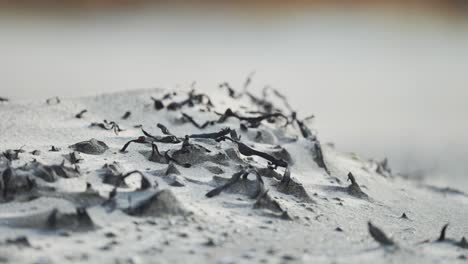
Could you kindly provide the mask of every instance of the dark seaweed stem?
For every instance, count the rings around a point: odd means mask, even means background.
[[[263,95],[266,99],[268,89],[269,90],[271,90],[276,97],[280,98],[283,103],[288,110],[292,112],[293,112],[292,108],[290,105],[288,100],[286,96],[281,93],[276,89],[269,86],[265,86],[263,90]]]
[[[202,139],[200,138],[207,139],[216,139],[221,137],[226,136],[231,133],[232,130],[229,128],[225,128],[218,132],[199,134],[195,134],[189,135],[189,138],[195,138]]]
[[[204,129],[205,128],[209,125],[214,125],[216,121],[207,121],[204,123],[200,125],[199,123],[194,120],[194,118],[189,115],[185,113],[182,113],[184,119],[188,121],[194,125],[196,127],[200,129]]]
[[[268,161],[269,161],[270,165],[274,166],[275,170],[278,167],[288,167],[288,163],[282,159],[278,159],[267,153],[262,152],[254,149],[239,141],[238,141],[226,136],[225,136],[218,138],[217,141],[222,141],[227,139],[237,144],[238,149],[241,154],[245,156],[258,156]]]
[[[308,127],[307,127],[304,122],[307,120],[315,117],[313,115],[301,120],[297,118],[297,114],[296,112],[292,112],[291,117],[291,122],[293,122],[295,121],[299,128],[303,137],[307,139],[314,140],[316,140],[316,137]]]
[[[162,100],[154,98],[155,97],[151,97],[151,99],[152,99],[154,103],[154,107],[156,110],[160,110],[164,108],[164,102],[163,104]]]
[[[151,183],[150,182],[143,173],[137,170],[133,170],[135,171],[131,171],[121,176],[121,181],[117,186],[119,186],[121,182],[123,182],[126,178],[133,174],[139,174],[141,177],[141,182],[139,190],[145,190],[151,187]]]
[[[368,230],[370,234],[374,239],[377,242],[381,245],[384,246],[390,246],[395,245],[395,242],[388,237],[381,229],[375,226],[369,221],[368,224]]]
[[[76,116],[74,117],[79,119],[83,117],[83,114],[87,112],[87,110],[85,109],[81,111],[75,115]]]
[[[125,152],[128,147],[131,143],[146,144],[152,143],[151,141],[147,140],[148,139],[144,136],[141,136],[136,139],[128,141],[122,148],[120,151],[121,152]]]
[[[238,99],[242,97],[243,95],[242,93],[238,93],[229,85],[230,84],[226,82],[219,84],[219,88],[222,89],[224,88],[227,89],[228,93],[229,96],[234,99]]]
[[[448,227],[449,224],[445,224],[442,229],[440,233],[440,235],[438,239],[437,238],[437,242],[441,242],[445,240],[446,238],[446,231]]]
[[[116,122],[112,121],[103,120],[103,122],[101,123],[94,122],[90,124],[90,127],[97,127],[101,128],[105,130],[113,130],[116,135],[118,135],[118,133],[124,131],[124,130],[120,128],[118,124]]]
[[[159,136],[154,136],[150,134],[147,132],[142,128],[142,131],[145,136],[150,138],[155,142],[173,144],[177,144],[182,142],[182,139],[175,136],[171,134],[163,137]]]
[[[209,110],[214,106],[209,96],[205,94],[201,93],[196,93],[193,89],[188,93],[188,98],[180,102],[172,102],[166,106],[167,110],[174,111],[178,110],[182,108],[187,105],[192,108],[194,105],[201,104],[205,105],[208,109]]]
[[[4,97],[0,97],[0,102],[7,102],[10,100],[8,98]]]
[[[241,116],[234,112],[229,108],[228,108],[223,114],[215,112],[216,114],[220,116],[220,117],[217,122],[220,123],[224,123],[228,118],[233,117],[239,119],[240,121],[244,121],[250,123],[250,127],[258,127],[262,121],[267,120],[273,120],[276,118],[280,117],[285,119],[288,124],[289,120],[288,119],[284,114],[280,113],[269,113],[265,114],[255,117],[247,117]]]
[[[324,160],[324,158],[320,142],[319,141],[315,141],[314,144],[315,155],[314,160],[319,167],[324,169],[327,174],[330,175],[332,175],[331,174]]]
[[[123,116],[122,115],[121,119],[125,120],[129,118],[131,116],[131,112],[130,111],[126,111],[128,112],[125,112]]]

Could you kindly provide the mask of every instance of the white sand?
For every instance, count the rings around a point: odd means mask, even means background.
[[[289,221],[267,216],[264,211],[252,209],[255,200],[244,195],[224,192],[213,198],[204,197],[212,186],[185,181],[185,187],[170,187],[161,177],[153,176],[150,172],[165,169],[167,165],[149,161],[139,152],[151,150],[149,146],[137,144],[130,145],[127,153],[120,153],[119,149],[129,140],[142,135],[141,130],[132,126],[140,124],[153,135],[162,135],[156,124],[163,123],[177,136],[202,132],[191,124],[181,124],[174,121],[181,116],[180,112],[155,111],[149,96],[162,97],[162,90],[145,90],[75,99],[63,99],[58,105],[48,105],[43,101],[14,101],[0,104],[0,150],[23,148],[26,152],[20,154],[20,159],[12,162],[14,168],[36,159],[43,164],[59,164],[70,151],[69,145],[93,138],[103,141],[111,148],[100,156],[81,154],[84,159],[79,165],[83,175],[76,179],[61,179],[53,185],[59,190],[69,192],[84,191],[87,181],[106,198],[113,186],[103,184],[96,171],[106,163],[117,161],[128,171],[141,170],[152,181],[157,181],[160,189],[171,189],[183,205],[194,214],[190,217],[146,218],[129,216],[118,210],[108,213],[100,205],[88,209],[90,216],[99,227],[96,231],[67,233],[39,230],[35,228],[17,228],[7,225],[6,219],[27,219],[28,215],[45,213],[56,207],[64,211],[73,211],[74,206],[71,202],[56,198],[41,198],[28,202],[0,203],[0,262],[15,263],[270,263],[434,263],[463,261],[461,255],[468,256],[468,251],[449,243],[418,243],[427,239],[436,240],[444,223],[450,223],[446,236],[458,240],[468,235],[468,196],[462,193],[438,192],[425,187],[428,183],[408,181],[397,176],[385,177],[376,173],[371,163],[354,155],[341,153],[330,146],[322,144],[326,163],[332,175],[328,175],[314,163],[311,152],[312,143],[300,136],[298,142],[286,143],[275,137],[272,145],[281,145],[289,152],[294,162],[291,167],[292,177],[301,183],[315,202],[305,203],[290,195],[280,193],[273,185],[274,179],[264,178],[266,188],[294,220]],[[382,248],[368,233],[366,224],[369,220],[382,229],[398,244],[398,248]],[[182,173],[181,178],[195,179],[202,182],[209,182],[214,175],[201,164],[189,168],[177,167]],[[348,172],[352,172],[364,192],[368,194],[369,200],[356,198],[333,187],[350,185],[346,181]],[[90,122],[100,122],[104,119],[116,121],[126,130],[117,135],[110,131],[89,127]],[[213,97],[216,109],[221,112],[228,106],[235,109],[240,105],[221,93]],[[253,142],[257,130],[251,129],[246,133],[241,133],[242,141],[259,149],[265,149],[273,146]],[[26,235],[33,247],[20,247],[2,244],[6,239]],[[239,120],[229,119],[226,123],[207,128],[203,132],[214,132],[227,126],[239,131]],[[183,110],[202,121],[218,117],[212,113],[199,113],[196,107]],[[234,146],[231,142],[214,143],[196,142],[214,151]],[[131,193],[131,189],[119,190],[119,205],[126,207],[125,192]],[[237,169],[232,166],[221,167],[226,172],[218,176],[229,178]],[[262,167],[266,166],[265,160],[254,158],[253,164]],[[279,132],[270,125],[261,125],[260,130]],[[89,110],[80,120],[73,116],[83,109]],[[127,121],[120,118],[125,111],[132,111],[131,117]],[[62,148],[60,152],[48,152],[52,145]],[[180,147],[159,144],[160,150]],[[290,128],[286,133],[300,135],[299,130]],[[42,151],[38,157],[29,154],[36,149]],[[113,241],[117,242],[107,250],[101,249]],[[399,218],[405,212],[410,220]],[[104,236],[110,232],[117,236],[111,238]],[[334,176],[341,181],[341,185],[335,182]],[[245,99],[241,104],[249,105]],[[338,226],[343,232],[335,231]],[[130,188],[137,187],[130,182]]]

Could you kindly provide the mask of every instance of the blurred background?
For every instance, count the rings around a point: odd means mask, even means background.
[[[227,81],[239,88],[249,72],[256,71],[252,87],[260,90],[268,84],[288,94],[291,103],[304,115],[316,114],[315,125],[323,142],[334,142],[338,149],[357,153],[362,157],[381,159],[388,157],[394,170],[416,177],[427,176],[432,184],[453,186],[468,191],[468,123],[468,2],[459,0],[371,1],[362,0],[336,1],[303,0],[291,1],[229,1],[71,0],[0,0],[0,95],[14,100],[48,98],[53,96],[74,97],[132,89],[159,87],[166,88],[188,88],[193,81],[197,81],[197,88],[208,92],[216,90],[220,82]]]

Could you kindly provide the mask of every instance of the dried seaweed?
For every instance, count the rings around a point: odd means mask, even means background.
[[[225,82],[223,84],[222,82],[219,86],[220,89],[226,88],[228,92],[228,94],[231,98],[236,99],[237,99],[241,98],[243,94],[242,93],[238,93],[228,84],[230,83]]]
[[[38,162],[34,162],[22,167],[17,169],[17,173],[23,173],[29,174],[42,179],[47,182],[54,182],[61,178],[73,178],[80,177],[81,174],[77,167],[74,168],[65,166],[63,163],[59,165],[45,165]]]
[[[122,117],[120,118],[124,120],[125,120],[129,118],[131,116],[131,112],[130,111],[126,111]]]
[[[451,244],[455,246],[459,247],[463,249],[468,249],[468,243],[465,237],[463,237],[458,241],[454,239],[446,237],[446,232],[449,225],[450,224],[445,224],[442,228],[438,239],[434,242],[438,243],[442,243],[442,242]],[[423,242],[427,242],[430,240],[427,240]]]
[[[79,162],[83,160],[83,159],[80,154],[80,153],[76,151],[72,151],[74,152],[69,153],[69,161],[73,164],[79,163]]]
[[[266,209],[271,211],[275,213],[280,215],[271,215],[277,217],[278,217],[285,220],[292,220],[287,211],[283,209],[277,201],[268,194],[268,190],[266,190],[258,196],[256,201],[253,206],[254,209]]]
[[[19,149],[9,149],[5,151],[2,153],[5,158],[10,161],[17,160],[19,159],[19,154],[24,152],[25,151],[21,148]]]
[[[102,123],[94,122],[90,124],[90,127],[97,127],[101,128],[105,130],[113,130],[116,135],[118,135],[118,133],[124,131],[124,130],[120,128],[120,127],[116,122],[112,121],[103,120],[103,122]]]
[[[445,241],[446,237],[446,231],[448,227],[449,224],[445,224],[441,230],[439,237],[437,240],[437,242],[440,242]]]
[[[315,162],[318,166],[319,167],[325,170],[325,171],[328,175],[332,175],[331,174],[325,162],[321,145],[319,141],[317,140],[315,141],[314,142],[314,153],[315,155],[314,160]]]
[[[53,146],[53,144],[49,150],[51,152],[57,152],[61,151],[61,148],[59,147]]]
[[[60,104],[61,102],[60,98],[56,96],[57,97],[48,98],[46,101],[47,104],[50,105],[54,103],[56,104]]]
[[[14,199],[19,195],[26,195],[26,200],[30,200],[32,197],[31,190],[33,190],[37,185],[34,179],[32,179],[27,175],[21,176],[17,175],[15,170],[8,166],[2,173],[0,179],[0,188],[1,196],[0,201],[10,201]]]
[[[149,133],[142,128],[141,131],[142,129],[143,134],[149,138],[151,138],[153,142],[165,143],[176,144],[182,142],[181,138],[175,136],[171,134],[169,130],[164,126],[160,124],[158,124],[158,126],[166,136],[154,136]]]
[[[283,176],[281,181],[277,184],[277,189],[279,192],[294,196],[296,198],[303,202],[312,203],[316,202],[309,196],[309,195],[302,184],[296,180],[292,178],[291,177],[289,168],[286,168]]]
[[[153,99],[154,105],[154,109],[159,110],[163,109],[164,107],[164,102],[163,104],[162,100],[154,98],[155,97],[151,97],[152,101]]]
[[[193,107],[195,105],[204,105],[209,109],[214,106],[209,96],[203,93],[196,93],[194,89],[192,89],[188,94],[188,98],[182,101],[178,102],[174,101],[167,105],[167,110],[174,111],[182,109],[185,106]]]
[[[183,120],[186,120],[191,123],[196,127],[200,129],[203,129],[210,125],[214,125],[216,121],[207,121],[204,123],[200,125],[199,123],[194,120],[194,118],[189,115],[185,113],[182,113],[183,117]]]
[[[368,224],[368,229],[369,233],[373,238],[376,242],[377,242],[382,246],[394,246],[395,244],[395,242],[388,237],[382,230],[375,226],[369,221]]]
[[[271,166],[275,168],[280,167],[287,167],[288,163],[282,159],[278,159],[267,153],[262,152],[254,149],[250,147],[239,141],[238,141],[226,136],[218,137],[217,141],[222,141],[227,139],[237,144],[238,149],[241,154],[247,156],[258,156],[262,158],[267,160]]]
[[[89,112],[85,109],[81,111],[75,115],[75,118],[81,119],[86,112]]]
[[[4,97],[0,97],[0,102],[6,102],[10,101],[8,98]]]
[[[221,137],[226,136],[231,133],[232,130],[229,128],[224,128],[218,132],[199,134],[193,134],[189,135],[189,138],[200,139],[217,139]]]
[[[274,122],[277,118],[281,118],[285,119],[287,124],[289,122],[288,118],[282,113],[278,112],[274,113],[263,113],[262,112],[260,116],[252,117],[248,117],[242,116],[234,112],[233,112],[231,108],[227,108],[223,114],[216,112],[215,113],[220,116],[220,117],[217,122],[220,123],[224,123],[227,119],[232,117],[242,121],[248,122],[250,127],[254,128],[258,127],[261,123],[262,121],[267,120],[270,122]]]
[[[351,183],[347,188],[347,193],[355,197],[363,199],[368,199],[369,197],[367,194],[362,191],[354,176],[350,171],[348,174],[348,181],[351,181]]]

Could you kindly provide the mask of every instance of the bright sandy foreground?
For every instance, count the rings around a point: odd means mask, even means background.
[[[444,223],[450,223],[447,236],[457,240],[468,235],[468,198],[467,194],[429,189],[425,183],[408,181],[399,177],[385,177],[375,173],[371,163],[352,154],[344,154],[328,145],[322,144],[325,160],[331,172],[330,177],[314,163],[310,151],[310,142],[302,138],[292,143],[283,142],[274,135],[272,145],[254,142],[256,129],[241,133],[243,142],[251,144],[257,148],[266,148],[279,144],[289,152],[294,162],[291,168],[292,177],[301,183],[314,202],[300,201],[291,195],[280,193],[273,185],[274,179],[264,179],[269,192],[292,217],[291,221],[266,216],[263,211],[252,209],[255,200],[243,195],[223,192],[219,196],[208,198],[204,196],[213,187],[188,181],[184,187],[171,187],[162,178],[149,174],[168,166],[148,161],[140,152],[150,148],[143,145],[131,145],[127,154],[118,152],[124,143],[141,135],[141,130],[132,126],[140,124],[153,134],[161,134],[156,124],[163,123],[175,134],[179,136],[201,132],[192,125],[175,123],[175,119],[180,117],[180,112],[157,111],[153,109],[150,95],[161,97],[161,90],[142,90],[76,99],[64,99],[58,105],[48,105],[43,101],[15,101],[0,104],[0,150],[23,148],[28,152],[20,154],[20,161],[14,161],[13,166],[18,166],[34,159],[46,164],[59,164],[69,152],[68,145],[93,138],[103,141],[111,148],[102,155],[96,156],[82,154],[84,161],[79,165],[84,175],[75,179],[62,179],[52,185],[63,191],[84,191],[87,181],[106,198],[112,187],[103,184],[96,171],[106,163],[117,161],[127,170],[142,170],[152,181],[157,180],[160,189],[171,189],[183,205],[194,214],[189,217],[149,218],[131,217],[118,210],[108,214],[101,206],[94,206],[87,211],[99,229],[91,232],[71,232],[69,237],[56,232],[7,227],[4,219],[49,211],[55,207],[65,211],[73,210],[74,204],[62,199],[42,198],[25,203],[5,203],[0,206],[0,241],[26,234],[32,245],[31,249],[5,245],[0,245],[0,259],[12,263],[256,263],[417,263],[466,262],[462,257],[468,255],[468,251],[447,243],[419,243],[427,239],[436,240]],[[398,249],[386,249],[378,245],[368,234],[367,224],[369,220],[392,236],[399,245]],[[195,179],[202,182],[210,182],[213,176],[201,163],[190,168],[178,167],[184,179]],[[338,190],[336,186],[346,187],[348,171],[354,174],[363,191],[369,195],[370,199],[360,199]],[[89,127],[90,122],[99,122],[104,119],[117,121],[125,130],[116,136],[113,132]],[[214,102],[220,111],[238,104],[217,93]],[[239,122],[233,118],[226,123],[216,125],[205,130],[216,131],[227,126],[238,130]],[[202,120],[212,119],[214,115],[189,109],[184,111]],[[208,148],[217,151],[233,144],[226,141],[218,144],[198,142]],[[229,178],[236,170],[234,166],[222,167],[225,172],[219,176]],[[81,120],[73,116],[83,109],[89,110]],[[128,120],[120,120],[121,115],[128,110],[133,113]],[[268,126],[260,126],[266,133],[279,132]],[[254,158],[253,164],[265,167],[265,161]],[[52,145],[62,148],[60,152],[48,152]],[[36,148],[42,152],[38,157],[28,153]],[[298,129],[287,131],[300,136]],[[399,218],[405,212],[409,219]],[[110,243],[110,250],[101,249]],[[106,236],[111,231],[116,237]],[[335,181],[334,177],[340,179],[341,185]]]

